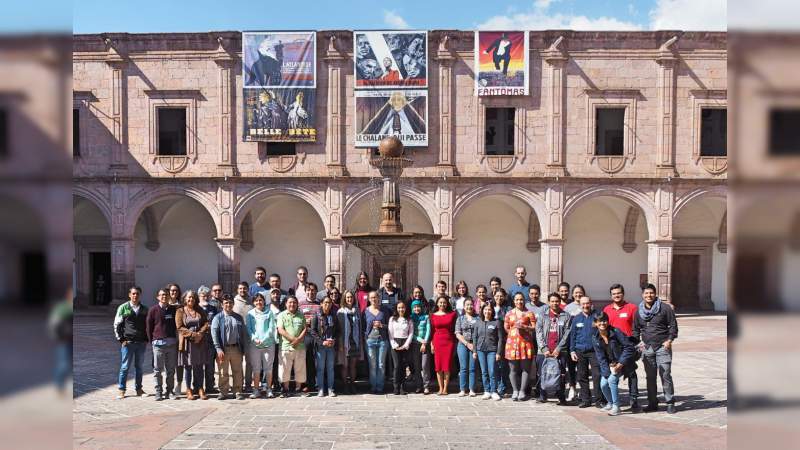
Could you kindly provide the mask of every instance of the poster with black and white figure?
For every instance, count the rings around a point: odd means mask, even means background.
[[[475,75],[475,95],[480,96],[516,96],[529,94],[529,57],[528,42],[529,36],[527,31],[475,31],[474,65]]]
[[[389,136],[396,136],[408,147],[426,147],[428,143],[427,123],[428,107],[427,89],[398,89],[394,90],[356,90],[356,126],[355,147],[376,147],[380,140]]]
[[[355,31],[354,36],[354,56],[355,88],[375,87],[379,88],[386,87],[390,88],[395,87],[419,88],[428,86],[427,61],[428,52],[426,31]]]
[[[268,32],[242,32],[243,78],[245,88],[267,88],[316,87],[316,33],[312,31],[294,32],[278,31]]]
[[[245,89],[244,94],[244,141],[285,142],[312,142],[316,141],[317,134],[314,111],[315,89],[280,88],[282,89]]]

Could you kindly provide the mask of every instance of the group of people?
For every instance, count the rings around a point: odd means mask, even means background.
[[[541,403],[554,396],[562,406],[577,401],[579,407],[601,407],[611,415],[620,415],[619,381],[628,379],[630,409],[639,412],[637,361],[643,361],[647,378],[647,411],[658,410],[657,376],[661,381],[668,414],[676,412],[671,372],[672,344],[679,332],[672,305],[661,302],[653,285],[644,286],[640,305],[626,302],[624,286],[614,283],[609,290],[612,302],[601,311],[596,311],[582,286],[563,283],[542,302],[540,286],[528,283],[524,266],[515,268],[515,281],[506,291],[499,276],[491,277],[488,287],[478,284],[473,297],[464,281],[458,282],[452,295],[448,294],[446,281],[437,281],[434,295],[428,299],[422,286],[414,286],[407,297],[394,283],[392,273],[383,274],[379,288],[373,288],[365,271],[358,274],[354,288],[341,292],[333,275],[326,275],[322,289],[309,280],[307,267],[297,268],[297,281],[287,290],[282,289],[280,276],[257,266],[254,283],[239,282],[235,297],[223,292],[221,284],[184,291],[174,282],[156,293],[157,305],[148,308],[141,303],[141,288],[131,287],[128,301],[118,307],[113,329],[122,348],[118,398],[125,398],[129,366],[134,365],[136,395],[143,396],[142,369],[146,345],[152,346],[156,401],[183,396],[191,400],[218,393],[218,400],[253,398],[300,395],[336,396],[338,391],[355,395],[358,370],[366,359],[370,392],[383,395],[387,378],[395,395],[414,393],[447,395],[451,373],[458,371],[459,396],[477,397],[482,390],[482,399],[522,401],[532,398]],[[340,380],[335,381],[335,367],[340,365]],[[215,371],[219,382],[215,388]]]

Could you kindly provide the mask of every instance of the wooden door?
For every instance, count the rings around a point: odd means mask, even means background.
[[[699,255],[674,255],[673,259],[672,274],[672,301],[676,308],[682,311],[696,309],[700,309],[699,292]]]

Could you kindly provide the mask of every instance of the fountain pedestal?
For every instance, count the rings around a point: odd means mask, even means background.
[[[398,138],[392,136],[382,140],[379,146],[379,156],[371,158],[370,163],[380,171],[383,182],[381,213],[381,222],[376,232],[353,233],[342,235],[342,239],[374,257],[380,273],[392,273],[398,286],[407,288],[403,269],[407,259],[432,243],[440,239],[442,235],[425,233],[404,232],[400,216],[400,191],[399,180],[404,169],[413,163],[412,159],[403,156],[403,145]]]

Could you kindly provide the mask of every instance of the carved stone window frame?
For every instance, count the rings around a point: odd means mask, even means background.
[[[636,154],[636,122],[638,99],[642,96],[639,89],[587,89],[584,91],[586,98],[587,123],[586,138],[586,150],[589,164],[597,164],[600,169],[607,173],[615,173],[620,171],[628,161],[634,161]],[[625,108],[623,127],[624,127],[624,144],[623,155],[597,155],[595,151],[597,139],[596,132],[596,111],[602,108]]]
[[[692,159],[694,163],[699,165],[705,170],[711,174],[716,175],[726,172],[728,164],[728,156],[701,156],[701,149],[702,119],[702,109],[727,109],[727,90],[723,89],[711,90],[713,89],[699,89],[690,91],[692,106]]]
[[[477,118],[476,116],[477,130],[477,142],[476,155],[480,164],[485,164],[491,170],[496,173],[507,173],[513,168],[517,161],[524,162],[526,155],[526,108],[504,98],[496,98],[478,97]],[[512,155],[488,155],[485,151],[485,142],[486,108],[515,108],[514,125],[515,129],[514,140],[514,151]]]
[[[190,162],[196,161],[198,141],[197,112],[197,103],[201,95],[200,90],[144,90],[149,99],[148,109],[149,141],[148,153],[152,158],[153,163],[159,163],[164,170],[170,173],[177,173],[185,169]],[[186,108],[186,155],[158,155],[158,112],[159,108]]]
[[[87,123],[89,119],[89,110],[91,102],[97,102],[98,100],[92,91],[73,91],[73,109],[78,109],[79,119],[79,151],[77,156],[73,148],[73,159],[81,159],[85,154],[88,134],[87,127]]]

